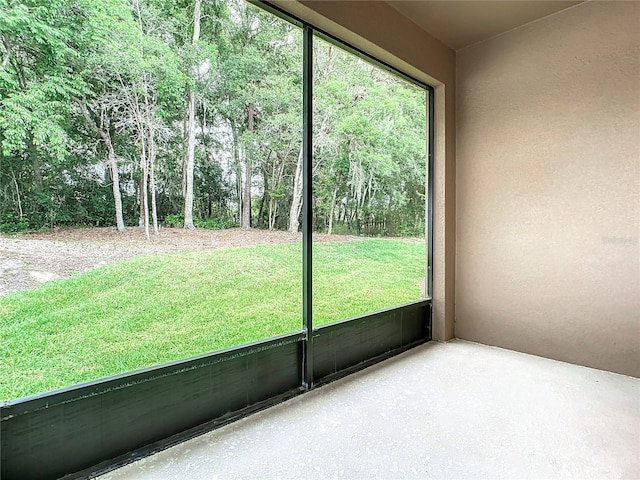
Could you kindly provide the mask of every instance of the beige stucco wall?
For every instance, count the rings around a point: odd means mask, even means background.
[[[276,0],[271,3],[410,75],[435,87],[435,129],[434,254],[434,339],[447,340],[454,336],[455,251],[455,53],[384,2],[374,1]]]
[[[457,52],[457,206],[456,337],[640,377],[640,2],[589,2]]]

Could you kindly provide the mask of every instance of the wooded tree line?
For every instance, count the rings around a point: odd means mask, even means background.
[[[192,228],[252,227],[298,231],[302,199],[302,32],[295,26],[240,0],[0,0],[0,232],[75,225],[116,225],[122,231],[129,225],[143,226],[148,235],[162,224]],[[426,107],[424,91],[318,38],[314,43],[313,210],[316,230],[381,235],[423,235],[425,210]]]

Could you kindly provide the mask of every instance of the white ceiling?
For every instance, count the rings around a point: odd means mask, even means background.
[[[448,46],[454,50],[458,50],[472,44],[492,37],[578,4],[583,1],[556,1],[536,0],[500,1],[472,0],[459,1],[455,0],[443,1],[419,0],[386,0],[389,5]]]

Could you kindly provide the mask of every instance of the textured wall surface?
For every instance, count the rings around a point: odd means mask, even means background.
[[[457,337],[640,377],[640,2],[588,2],[457,52],[457,213],[456,318],[455,332]]]

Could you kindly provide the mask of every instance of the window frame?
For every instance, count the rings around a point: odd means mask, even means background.
[[[246,1],[301,28],[303,32],[303,186],[302,228],[303,234],[303,325],[299,331],[247,344],[4,402],[0,406],[1,476],[5,478],[78,477],[103,473],[268,407],[359,370],[431,340],[433,279],[434,109],[434,88],[266,2]],[[426,298],[403,305],[315,327],[312,314],[312,264],[313,254],[311,213],[313,181],[311,173],[313,102],[313,41],[314,35],[425,90],[427,106],[426,211]]]

